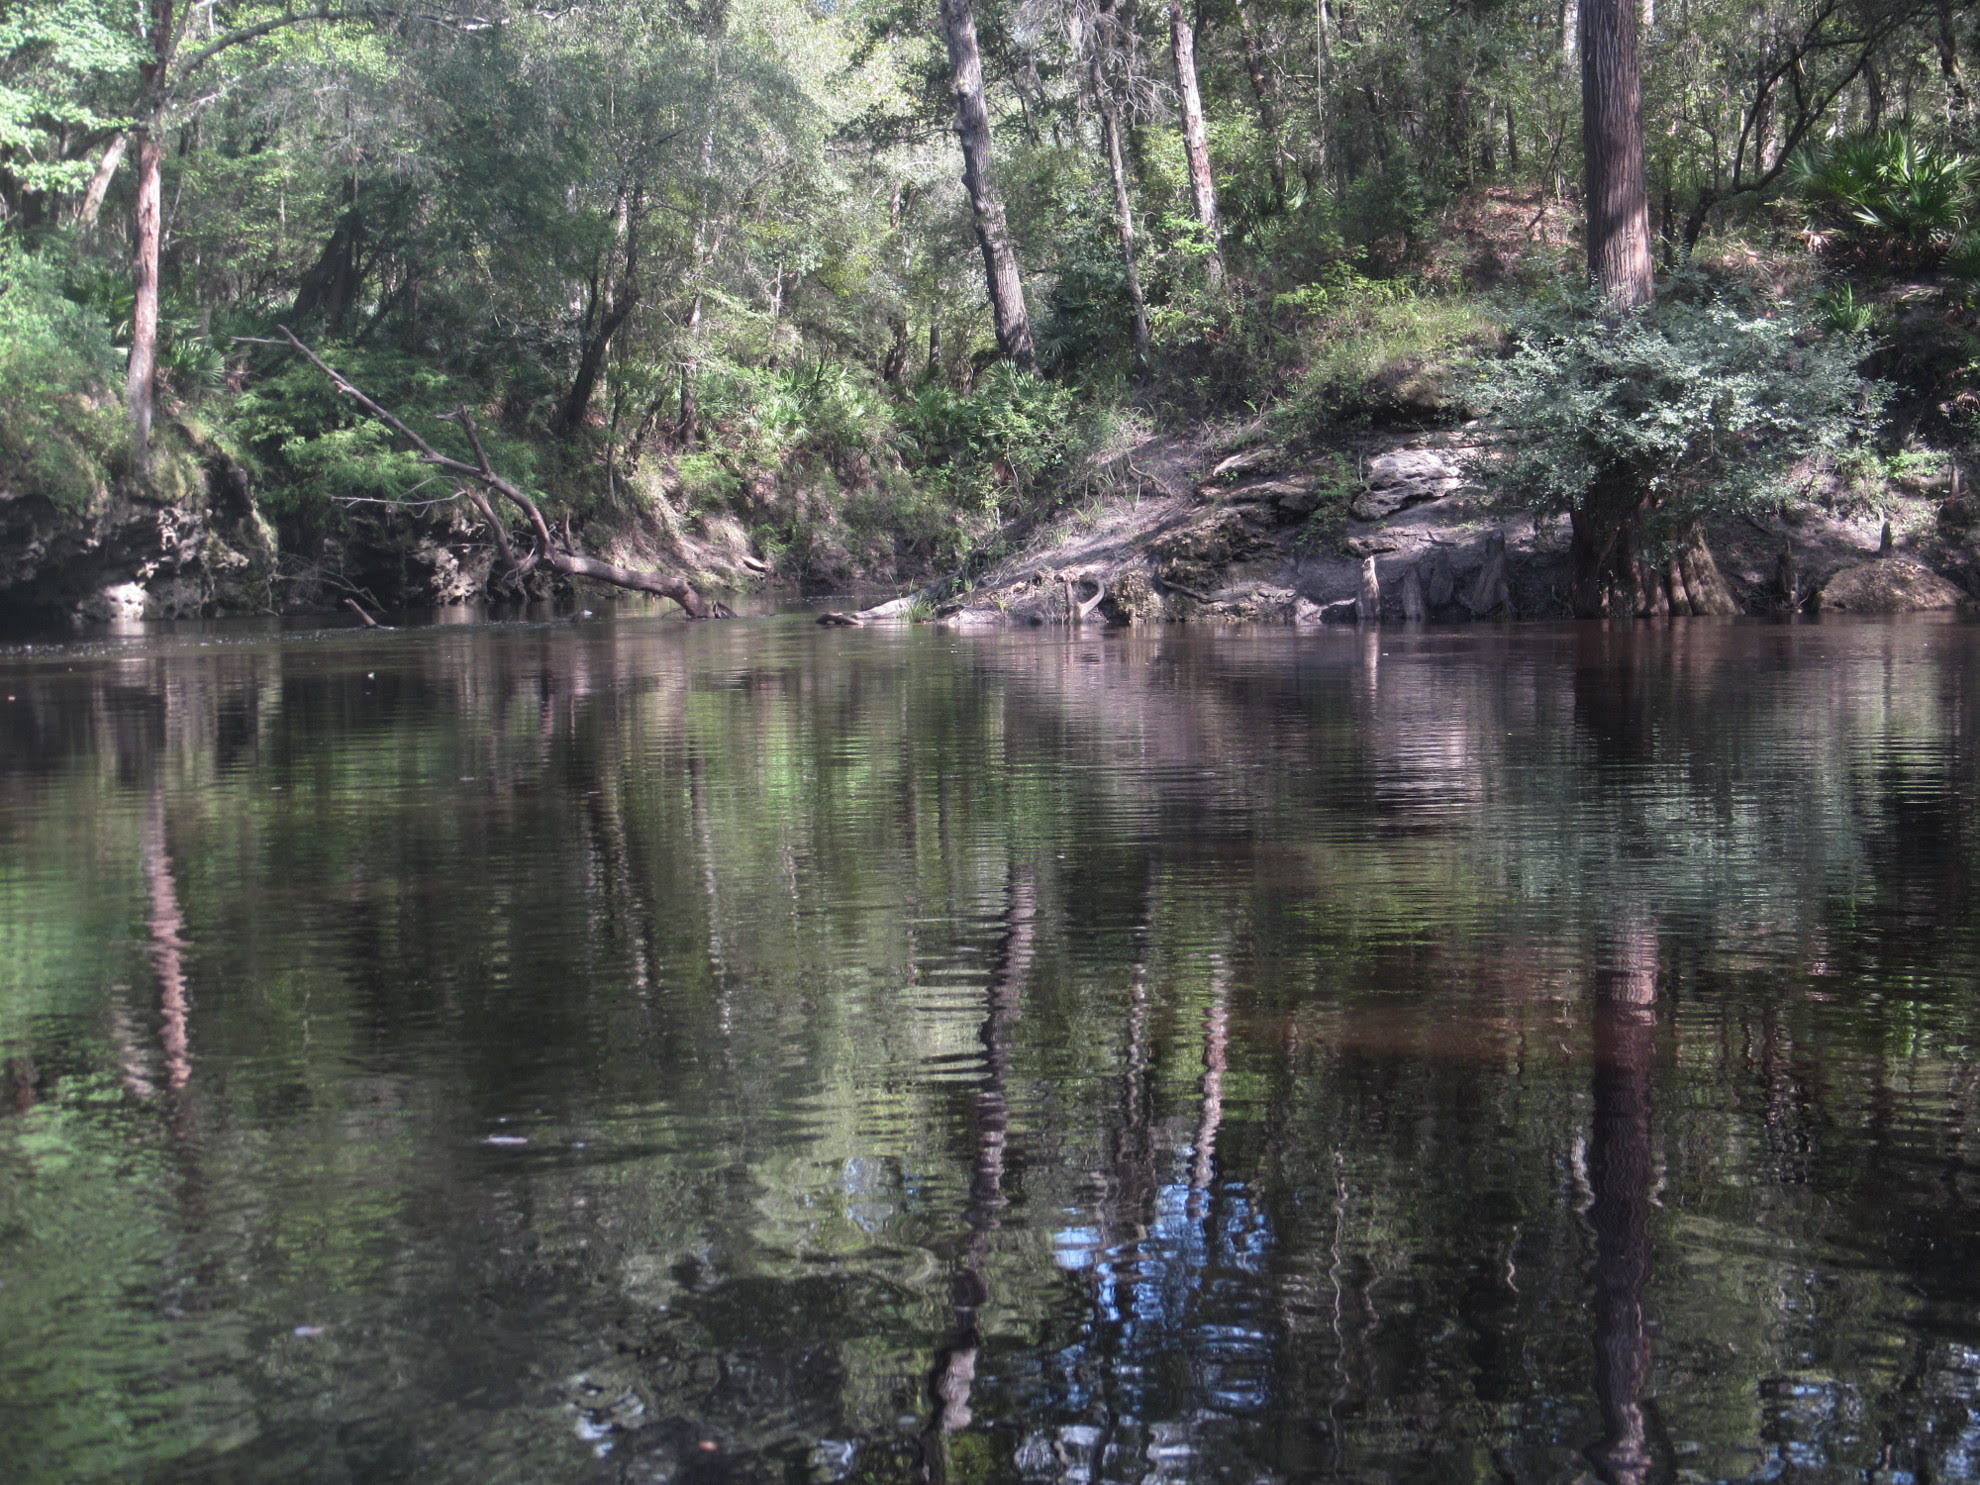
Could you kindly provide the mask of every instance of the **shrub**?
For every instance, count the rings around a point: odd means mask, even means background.
[[[0,233],[0,466],[22,473],[40,491],[67,509],[78,510],[88,503],[122,441],[124,424],[116,392],[119,364],[107,320],[67,298],[55,266]]]
[[[1595,516],[1597,502],[1619,493],[1626,507],[1614,519],[1633,522],[1645,550],[1667,547],[1704,513],[1735,510],[1779,497],[1783,473],[1801,460],[1830,458],[1866,437],[1882,395],[1857,372],[1866,348],[1861,335],[1812,330],[1781,305],[1744,301],[1688,277],[1652,306],[1605,324],[1600,300],[1588,295],[1564,310],[1541,310],[1516,327],[1510,352],[1482,369],[1474,394],[1480,410],[1511,438],[1511,456],[1480,473],[1503,501],[1540,512]]]
[[[1790,181],[1795,193],[1818,209],[1858,249],[1915,263],[1935,262],[1951,247],[1968,221],[1975,175],[1973,162],[1958,153],[1916,140],[1905,130],[1890,129],[1854,136],[1798,154],[1790,166]]]
[[[926,472],[946,479],[959,506],[993,515],[1007,513],[1009,506],[1043,493],[1066,468],[1079,447],[1079,398],[1072,389],[1023,372],[999,361],[968,394],[937,384],[924,385],[903,415],[904,455]]]
[[[278,524],[290,544],[301,545],[313,534],[344,529],[352,503],[395,505],[449,497],[458,483],[439,479],[386,428],[337,391],[327,378],[299,357],[290,356],[253,381],[229,409],[228,429],[263,479],[261,503]],[[458,404],[476,405],[476,389],[418,359],[389,349],[328,345],[317,348],[327,361],[442,450],[464,459],[473,458],[460,428],[440,418]],[[505,437],[493,419],[482,419],[480,431],[492,465],[506,477],[528,486],[537,470],[529,444]]]

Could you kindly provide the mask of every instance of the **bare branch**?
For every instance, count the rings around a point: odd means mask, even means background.
[[[525,576],[540,564],[569,576],[589,578],[632,590],[674,599],[691,618],[733,617],[726,605],[703,598],[686,580],[676,575],[630,569],[559,548],[540,507],[525,491],[493,470],[470,412],[461,404],[447,417],[462,425],[477,459],[472,464],[442,453],[408,425],[327,363],[286,326],[277,326],[285,342],[317,368],[343,394],[410,443],[423,462],[473,482],[461,491],[487,522],[508,566],[519,576]],[[489,496],[491,491],[512,503],[528,517],[538,541],[535,550],[519,555]]]

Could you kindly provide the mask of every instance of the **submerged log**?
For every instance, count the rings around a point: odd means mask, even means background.
[[[530,495],[492,469],[473,418],[463,403],[447,416],[463,428],[475,457],[472,463],[443,454],[390,411],[333,368],[285,326],[278,327],[286,343],[312,363],[340,391],[411,444],[423,463],[473,482],[460,492],[484,519],[507,566],[520,577],[540,566],[575,577],[583,577],[674,600],[693,619],[734,617],[726,605],[705,598],[680,575],[625,568],[569,550],[568,527],[563,542],[554,537],[542,510]],[[532,530],[534,545],[529,551],[519,553],[505,523],[494,507],[490,495],[507,500],[523,514]]]

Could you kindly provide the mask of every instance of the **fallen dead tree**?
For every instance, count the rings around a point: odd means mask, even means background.
[[[675,600],[691,619],[734,617],[728,606],[703,596],[679,575],[625,568],[571,550],[567,523],[560,543],[539,506],[525,491],[493,470],[470,411],[462,403],[444,418],[461,425],[475,457],[472,463],[444,454],[321,358],[286,326],[278,327],[285,342],[318,369],[341,392],[408,442],[425,464],[468,481],[459,492],[484,519],[507,568],[518,580],[541,568]],[[491,496],[509,501],[527,519],[533,538],[527,550],[520,550]]]

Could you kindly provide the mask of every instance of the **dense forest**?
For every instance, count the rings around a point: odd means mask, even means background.
[[[1592,612],[1717,505],[1780,500],[1783,477],[1871,504],[1894,478],[1957,489],[1958,458],[1980,427],[1976,108],[1969,74],[1980,23],[1952,0],[1713,0],[1413,6],[1386,0],[979,0],[613,0],[294,4],[9,0],[0,19],[0,604],[68,608],[103,584],[137,579],[152,612],[428,602],[540,590],[584,550],[733,577],[917,580],[953,570],[1008,522],[1131,485],[1139,441],[1245,417],[1310,450],[1343,429],[1496,419],[1521,436],[1497,479],[1505,499],[1574,516],[1579,610]],[[1613,201],[1583,185],[1622,173],[1638,203],[1630,263],[1595,256]],[[425,451],[349,398],[326,366],[405,422]],[[1598,74],[1620,36],[1641,94]],[[491,504],[495,471],[522,503]]]

